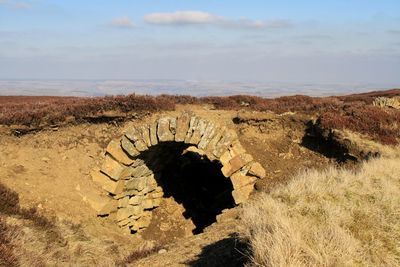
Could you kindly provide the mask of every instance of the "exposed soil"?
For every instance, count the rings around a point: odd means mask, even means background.
[[[19,137],[9,134],[9,128],[1,128],[0,159],[0,182],[19,193],[21,205],[25,207],[37,207],[42,215],[55,217],[56,224],[66,231],[78,226],[80,235],[84,237],[78,240],[73,233],[64,235],[67,243],[66,253],[73,250],[77,244],[84,247],[95,244],[97,248],[104,247],[109,249],[102,250],[103,256],[117,261],[145,243],[165,244],[166,252],[162,254],[158,253],[134,263],[133,266],[177,266],[181,265],[200,266],[240,266],[246,258],[236,249],[241,246],[235,238],[237,213],[239,208],[225,212],[217,217],[218,223],[205,228],[203,233],[193,236],[192,232],[198,226],[191,216],[184,216],[188,209],[182,199],[172,193],[161,203],[161,207],[155,210],[151,226],[145,231],[134,236],[121,230],[110,218],[98,218],[90,206],[89,200],[92,195],[105,194],[90,178],[90,171],[102,163],[104,156],[104,150],[111,139],[120,135],[124,126],[152,121],[160,114],[156,114],[119,125],[112,123],[86,124],[62,127],[57,129],[44,131]],[[324,168],[331,164],[339,164],[335,157],[330,158],[321,152],[323,148],[317,149],[308,145],[304,140],[311,117],[292,113],[278,115],[271,113],[211,110],[209,106],[189,106],[179,105],[176,111],[165,112],[161,114],[179,114],[182,110],[190,109],[198,115],[236,129],[241,142],[246,149],[267,171],[267,178],[257,181],[256,189],[268,189],[275,185],[286,181],[299,171],[309,168]],[[88,265],[95,265],[96,249],[89,257]]]

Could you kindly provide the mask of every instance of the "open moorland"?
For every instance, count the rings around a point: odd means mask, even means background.
[[[155,96],[134,95],[98,97],[50,97],[0,96],[0,266],[395,266],[400,266],[400,89],[352,95],[326,97],[290,96],[271,99],[244,95],[225,97],[201,97],[165,95]]]

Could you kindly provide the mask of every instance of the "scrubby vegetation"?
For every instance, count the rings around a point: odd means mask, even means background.
[[[69,120],[73,122],[78,121],[84,121],[93,116],[100,116],[107,112],[119,112],[123,113],[147,111],[172,110],[175,108],[175,104],[168,99],[162,96],[158,97],[144,96],[132,94],[127,96],[93,97],[94,98],[80,97],[0,97],[0,124],[7,125],[21,125],[34,126],[58,124]]]
[[[271,99],[253,96],[242,95],[223,97],[204,97],[200,98],[189,96],[166,95],[156,96],[148,96],[138,95],[95,97],[91,98],[81,97],[0,97],[0,125],[24,125],[30,127],[41,127],[64,124],[70,122],[81,122],[90,121],[94,118],[104,116],[119,118],[141,112],[152,112],[175,109],[176,104],[204,104],[211,105],[216,109],[223,109],[234,110],[243,109],[261,111],[271,111],[279,114],[287,112],[300,112],[318,116],[321,127],[336,129],[347,129],[368,135],[373,139],[384,144],[398,144],[400,133],[400,110],[386,107],[381,108],[373,105],[375,99],[379,97],[385,97],[389,99],[400,95],[400,89],[336,97],[312,97],[300,95],[282,97]]]
[[[255,266],[400,266],[400,212],[400,171],[399,158],[386,159],[380,158],[363,163],[359,171],[352,171],[332,168],[325,171],[307,171],[294,178],[290,183],[276,188],[269,193],[263,193],[256,199],[244,207],[242,235],[247,239],[251,247],[251,262]]]

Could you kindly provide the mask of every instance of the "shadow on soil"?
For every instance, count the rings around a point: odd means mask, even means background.
[[[185,262],[188,266],[195,267],[199,267],[206,266],[211,267],[224,266],[239,267],[243,266],[248,262],[249,258],[249,250],[248,244],[241,240],[239,238],[236,234],[232,234],[227,238],[223,239],[202,248],[202,252],[196,259],[189,262]]]
[[[350,155],[348,149],[342,144],[334,140],[334,138],[330,135],[325,139],[320,132],[316,128],[314,124],[310,120],[307,124],[306,131],[302,141],[301,145],[328,158],[336,160],[339,163],[352,162],[356,162],[358,159]]]

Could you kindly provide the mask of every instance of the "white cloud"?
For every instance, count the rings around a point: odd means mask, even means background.
[[[172,25],[177,25],[198,24],[208,24],[215,23],[222,20],[222,18],[205,12],[197,11],[178,11],[171,13],[154,13],[144,16],[144,21],[151,24]]]
[[[152,13],[144,16],[144,20],[146,23],[158,25],[170,25],[174,26],[195,25],[211,25],[220,27],[231,28],[252,28],[256,29],[269,28],[285,28],[291,26],[287,20],[271,20],[267,21],[259,20],[253,20],[246,18],[234,19],[230,19],[205,12],[199,11],[177,11],[170,13]]]
[[[118,28],[132,28],[134,27],[134,23],[132,21],[129,17],[123,16],[125,17],[121,17],[113,19],[109,24],[109,26],[115,27]]]

